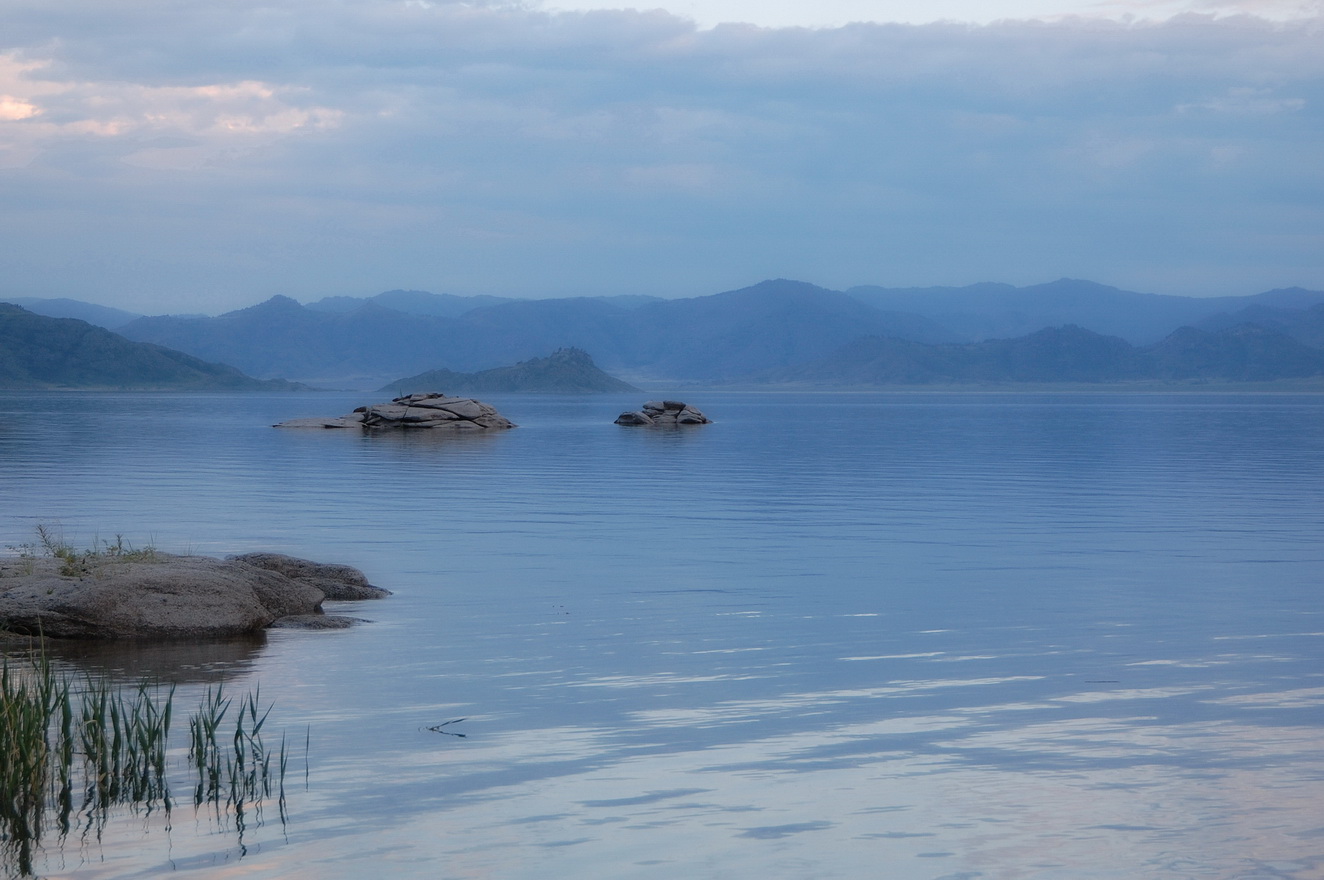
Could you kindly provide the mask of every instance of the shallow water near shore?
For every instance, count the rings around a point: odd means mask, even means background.
[[[0,393],[0,545],[31,542],[36,524],[57,525],[76,546],[107,539],[212,555],[268,550],[358,566],[395,597],[331,609],[370,621],[345,632],[274,631],[249,642],[77,650],[66,661],[123,676],[174,679],[184,707],[217,680],[275,702],[270,725],[299,742],[285,824],[267,817],[243,829],[178,805],[170,818],[124,814],[97,840],[48,850],[46,876],[133,877],[188,871],[204,877],[651,878],[1321,878],[1324,860],[1324,394],[686,394],[715,424],[682,431],[619,428],[611,420],[643,397],[487,397],[521,428],[486,437],[272,430],[280,419],[338,414],[386,395],[49,395]]]

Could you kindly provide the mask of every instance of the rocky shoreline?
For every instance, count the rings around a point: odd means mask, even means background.
[[[76,570],[71,570],[68,560],[57,557],[13,557],[0,559],[0,632],[13,637],[82,640],[156,640],[227,637],[253,633],[270,627],[339,628],[353,624],[354,618],[324,614],[324,600],[363,600],[387,597],[391,592],[370,584],[362,571],[343,565],[325,564],[274,553],[252,553],[223,559],[152,552],[127,560],[112,556],[85,556]]]

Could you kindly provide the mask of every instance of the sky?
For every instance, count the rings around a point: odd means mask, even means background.
[[[0,297],[70,297],[147,313],[223,312],[283,293],[301,301],[401,288],[526,297],[631,294],[695,297],[784,276],[829,287],[961,285],[990,280],[1025,285],[1071,276],[1146,292],[1202,296],[1253,293],[1287,285],[1324,289],[1324,3],[1286,0],[819,0],[684,0],[623,10],[609,0],[528,3],[430,0],[0,0]]]

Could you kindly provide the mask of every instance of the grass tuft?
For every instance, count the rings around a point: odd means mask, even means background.
[[[32,574],[37,558],[50,558],[60,561],[60,574],[70,577],[83,577],[93,573],[107,564],[131,562],[157,562],[161,556],[154,547],[136,548],[118,533],[113,541],[95,538],[91,547],[79,550],[65,540],[61,532],[50,526],[39,524],[36,528],[36,541],[18,545],[9,545],[7,549],[16,554],[26,565],[23,573]]]
[[[35,858],[52,829],[61,846],[75,827],[98,839],[114,811],[123,808],[148,814],[160,810],[168,816],[173,806],[170,783],[171,728],[175,687],[144,682],[132,687],[98,677],[57,671],[43,655],[32,655],[20,662],[6,657],[0,665],[0,863],[8,876],[31,876]],[[268,751],[261,734],[272,707],[262,708],[257,690],[239,700],[232,736],[221,729],[232,704],[220,685],[208,690],[196,712],[189,715],[188,775],[194,779],[194,809],[206,806],[232,817],[243,847],[243,831],[251,816],[260,824],[263,803],[275,798],[282,824],[287,821],[284,781],[288,758],[284,737],[277,752]]]

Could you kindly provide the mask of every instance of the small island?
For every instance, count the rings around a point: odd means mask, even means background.
[[[343,416],[326,418],[298,418],[281,422],[274,426],[280,428],[359,428],[365,430],[406,430],[483,431],[509,429],[517,426],[490,405],[471,398],[449,397],[439,392],[411,394],[393,399],[390,403],[362,406]]]
[[[513,365],[469,373],[438,369],[394,381],[380,391],[389,391],[404,387],[445,387],[455,391],[474,393],[599,394],[605,393],[638,392],[638,388],[622,381],[598,368],[589,354],[581,349],[571,347],[559,349],[547,357],[529,359]]]
[[[645,426],[660,427],[708,424],[712,421],[696,408],[679,401],[666,400],[645,402],[640,411],[626,411],[616,418],[615,424],[625,426]]]

